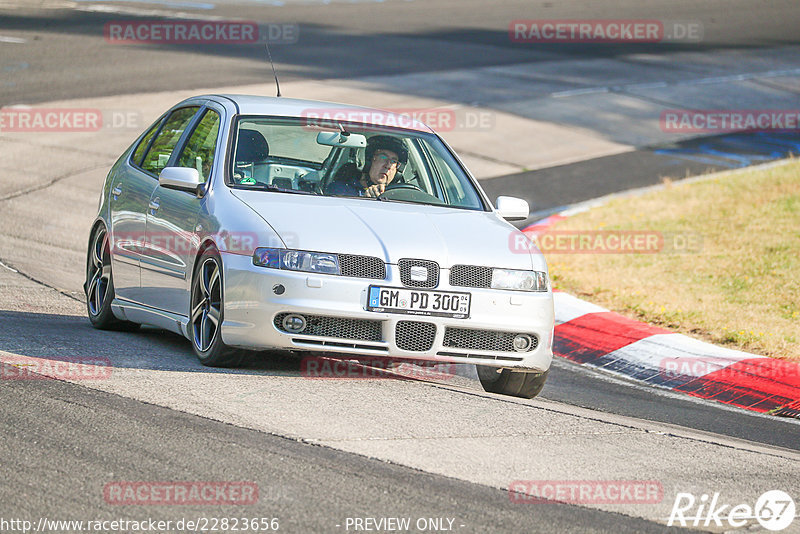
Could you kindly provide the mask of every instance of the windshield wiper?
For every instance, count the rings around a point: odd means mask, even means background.
[[[324,195],[330,197],[341,198],[356,199],[372,201],[393,202],[399,202],[395,200],[379,196],[380,197],[372,197],[352,195]]]
[[[236,187],[246,190],[255,190],[286,193],[292,194],[311,195],[317,196],[317,194],[313,192],[283,188],[270,184],[237,184]]]

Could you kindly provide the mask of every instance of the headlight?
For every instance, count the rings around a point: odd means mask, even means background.
[[[524,291],[547,291],[548,285],[547,274],[544,272],[534,271],[512,270],[494,268],[492,273],[491,288],[498,289],[506,289]]]
[[[271,248],[257,248],[252,256],[254,265],[270,268],[338,275],[340,274],[338,255],[335,254]]]

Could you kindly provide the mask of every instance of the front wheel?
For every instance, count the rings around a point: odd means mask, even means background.
[[[517,369],[500,368],[478,365],[477,370],[480,381],[485,391],[495,393],[530,399],[535,397],[542,391],[548,375],[549,370],[542,372]]]
[[[214,249],[205,251],[197,263],[194,274],[191,298],[190,320],[189,327],[193,348],[201,363],[206,366],[221,367],[228,367],[238,365],[243,359],[244,351],[235,349],[225,345],[221,337],[221,327],[224,315],[224,298],[221,259]]]

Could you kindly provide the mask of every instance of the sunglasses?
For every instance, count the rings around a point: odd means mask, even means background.
[[[373,161],[381,164],[390,163],[391,166],[395,166],[399,165],[400,161],[396,158],[390,157],[385,154],[375,154],[372,159]]]

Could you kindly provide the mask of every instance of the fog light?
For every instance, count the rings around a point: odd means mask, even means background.
[[[283,318],[282,324],[285,331],[292,333],[298,333],[303,331],[306,327],[306,321],[304,317],[300,315],[295,314],[290,314]]]
[[[513,342],[513,347],[515,351],[520,352],[525,352],[529,350],[532,345],[532,340],[530,335],[524,334],[519,334],[514,337]]]

